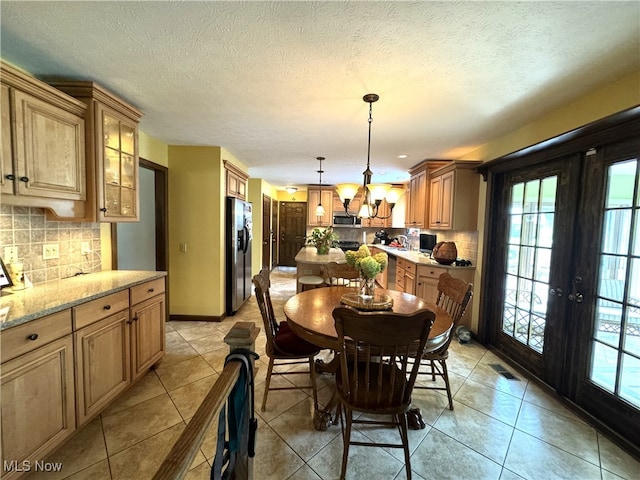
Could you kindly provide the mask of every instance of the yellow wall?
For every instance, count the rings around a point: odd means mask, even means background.
[[[168,145],[160,140],[141,131],[139,131],[139,156],[147,160],[168,168]]]
[[[169,258],[170,305],[172,314],[218,316],[224,312],[224,288],[223,197],[221,193],[224,181],[221,164],[221,148],[215,147],[168,146],[169,170]],[[180,252],[180,243],[186,244],[187,252]]]
[[[640,105],[640,70],[591,93],[544,116],[535,121],[463,155],[459,158],[488,161],[548,139],[618,112]],[[478,262],[474,282],[474,300],[472,310],[472,322],[471,329],[477,333],[481,290],[482,262],[484,247],[484,222],[487,196],[486,183],[482,181],[480,185],[478,208]]]

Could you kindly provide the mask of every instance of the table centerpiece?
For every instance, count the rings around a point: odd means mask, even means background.
[[[376,254],[372,256],[369,249],[366,245],[361,245],[357,251],[349,251],[345,252],[345,258],[348,264],[355,268],[359,272],[360,280],[359,294],[363,299],[368,300],[373,298],[375,286],[375,277],[380,273],[384,271],[388,264],[388,257],[386,253],[382,252]]]

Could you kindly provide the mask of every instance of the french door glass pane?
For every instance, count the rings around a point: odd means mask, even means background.
[[[505,280],[505,288],[502,325],[503,332],[541,354],[544,347],[544,333],[546,325],[547,302],[549,286],[549,275],[556,203],[557,175],[516,184],[511,187],[511,207],[509,212],[507,274]]]
[[[638,237],[640,206],[638,161],[634,159],[613,164],[607,168],[607,190],[604,210],[597,297],[592,342],[590,380],[606,390],[640,407],[640,312],[640,250]]]

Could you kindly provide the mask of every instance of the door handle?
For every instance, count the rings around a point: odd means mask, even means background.
[[[584,295],[578,292],[574,294],[569,294],[568,298],[570,301],[574,301],[577,303],[582,303],[584,299]]]
[[[552,295],[555,296],[562,297],[563,293],[564,293],[562,289],[558,287],[552,287],[549,292],[551,296]]]

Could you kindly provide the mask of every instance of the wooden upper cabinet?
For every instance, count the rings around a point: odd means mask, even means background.
[[[470,161],[455,161],[443,167],[430,172],[429,229],[452,230],[477,230],[477,212],[480,175],[476,172],[476,168],[482,162]]]
[[[57,81],[50,84],[56,88],[84,102],[87,106],[86,114],[87,174],[87,205],[85,221],[123,222],[139,220],[138,133],[138,123],[143,113],[93,81]]]
[[[49,208],[57,215],[79,218],[85,215],[85,202],[88,190],[86,182],[85,104],[32,77],[24,74],[1,62],[1,91],[2,115],[1,146],[2,202],[13,205]]]
[[[226,184],[226,196],[235,197],[242,200],[246,200],[247,196],[247,187],[248,175],[233,164],[227,160],[223,160],[225,170]]]
[[[426,169],[421,169],[411,174],[408,196],[405,213],[405,224],[407,228],[426,228],[426,223],[427,173]]]
[[[307,211],[308,213],[307,226],[321,226],[326,227],[332,225],[333,221],[333,188],[329,187],[320,189],[315,187],[309,187],[307,194]],[[319,203],[321,203],[325,210],[325,214],[322,216],[315,216],[315,210]]]

